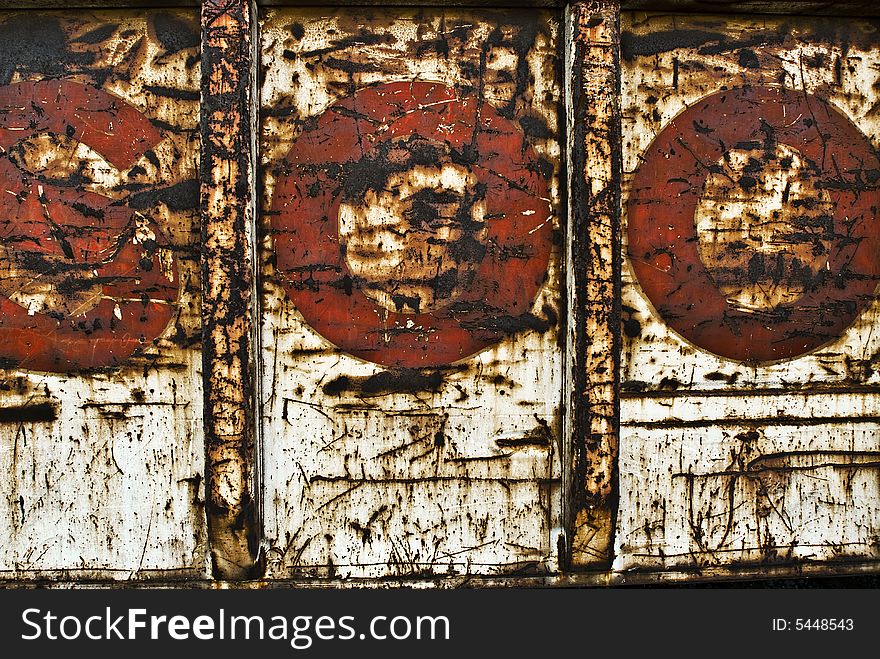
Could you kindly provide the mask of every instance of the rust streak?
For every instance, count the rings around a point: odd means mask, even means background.
[[[570,559],[573,567],[608,563],[611,558],[615,509],[619,407],[620,297],[620,250],[619,183],[621,174],[619,83],[619,6],[611,1],[574,4],[570,9],[570,109],[570,202],[569,304],[573,314],[572,333],[569,349],[569,370],[572,406],[567,434],[572,443],[570,474],[569,521],[572,527]]]
[[[202,128],[201,176],[203,305],[203,323],[207,476],[207,509],[214,574],[225,579],[243,579],[254,575],[257,539],[253,500],[254,447],[250,349],[252,325],[251,302],[251,262],[247,234],[251,221],[250,95],[251,39],[250,33],[251,7],[247,0],[208,0],[202,4]]]

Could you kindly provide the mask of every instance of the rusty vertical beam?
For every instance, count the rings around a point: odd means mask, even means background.
[[[250,0],[206,0],[202,3],[201,186],[203,306],[203,353],[204,357],[207,511],[214,576],[219,579],[242,579],[255,575],[257,539],[254,487],[255,450],[251,348],[253,332],[252,292],[253,162],[251,113],[252,109],[252,19],[255,15]]]
[[[569,165],[568,278],[570,321],[567,362],[568,392],[570,396],[566,436],[570,442],[567,507],[570,540],[568,556],[571,569],[609,566],[612,559],[617,494],[616,479],[619,416],[620,292],[620,184],[621,178],[619,45],[620,25],[619,3],[602,1],[570,4],[567,14],[567,97]]]

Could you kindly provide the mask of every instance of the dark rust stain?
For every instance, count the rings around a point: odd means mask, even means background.
[[[58,417],[58,413],[56,405],[49,403],[38,403],[16,406],[8,406],[0,407],[0,423],[43,423],[55,421]]]
[[[24,75],[59,76],[66,74],[70,68],[75,68],[90,64],[96,59],[94,53],[76,53],[69,49],[69,37],[58,19],[44,15],[38,20],[31,14],[17,14],[0,24],[0,43],[4,44],[0,52],[0,85],[6,85],[10,83],[14,74],[19,73]]]
[[[156,37],[165,50],[166,54],[173,54],[186,49],[195,47],[200,45],[200,32],[191,22],[183,20],[167,12],[157,12],[152,15],[151,21],[155,31]]]
[[[140,210],[151,208],[164,203],[171,211],[190,210],[196,210],[199,206],[199,180],[186,180],[165,188],[146,190],[134,193],[129,197],[128,204],[133,208]]]
[[[444,381],[444,375],[442,371],[432,370],[408,369],[403,368],[384,371],[367,377],[345,376],[339,376],[323,386],[321,391],[330,396],[338,396],[344,393],[351,393],[366,397],[400,393],[415,393],[425,391],[438,391]]]
[[[553,440],[553,436],[545,420],[540,419],[540,424],[531,432],[521,437],[511,438],[500,438],[495,441],[496,445],[502,448],[516,448],[532,446],[543,447],[549,446]]]
[[[761,455],[749,461],[744,468],[747,473],[776,472],[809,471],[826,468],[845,469],[875,469],[880,468],[880,452],[874,451],[789,451]],[[797,464],[802,459],[810,464]]]
[[[649,57],[679,50],[695,49],[698,55],[714,55],[746,50],[767,45],[779,45],[791,40],[791,32],[785,25],[778,29],[757,30],[747,38],[734,39],[729,35],[719,31],[692,28],[657,30],[644,33],[628,30],[621,33],[621,56],[628,61],[632,61],[640,57]]]
[[[71,43],[77,43],[98,44],[106,40],[115,33],[119,26],[117,23],[109,23],[93,29],[81,36],[71,40]]]
[[[831,416],[797,417],[786,415],[780,415],[768,418],[704,419],[648,421],[626,421],[621,424],[630,427],[657,429],[708,428],[729,427],[744,427],[759,428],[767,426],[788,426],[792,427],[807,426],[823,426],[831,424],[871,424],[880,423],[880,415],[865,415],[859,416],[853,415]]]

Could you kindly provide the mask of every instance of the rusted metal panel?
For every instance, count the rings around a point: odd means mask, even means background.
[[[194,13],[174,11],[140,12],[6,13],[0,16],[0,171],[4,190],[0,240],[0,469],[6,475],[0,505],[0,578],[142,579],[205,575],[205,549],[201,401],[198,242],[198,29]]]
[[[622,38],[625,241],[629,258],[624,273],[619,517],[616,568],[680,568],[752,563],[799,563],[877,559],[880,522],[877,363],[878,206],[878,95],[873,83],[878,62],[875,25],[862,21],[627,14]]]
[[[214,575],[227,579],[240,579],[253,574],[257,541],[254,505],[254,428],[251,353],[252,331],[252,212],[251,77],[251,17],[254,11],[248,0],[209,0],[202,5],[202,146],[201,159],[202,274],[204,279],[203,328],[207,479],[207,511]]]
[[[574,4],[569,11],[569,68],[566,78],[571,90],[567,98],[570,127],[568,286],[572,315],[567,355],[570,378],[565,391],[571,407],[567,419],[566,437],[571,441],[571,476],[565,480],[571,488],[567,498],[571,528],[571,566],[610,565],[616,499],[617,429],[619,418],[618,383],[620,344],[620,249],[619,192],[620,170],[619,45],[619,10],[614,3]]]
[[[543,573],[557,569],[561,524],[562,266],[562,238],[559,226],[560,88],[558,47],[561,15],[532,11],[350,10],[269,10],[261,17],[263,204],[262,322],[264,510],[268,576],[409,577],[443,574]]]

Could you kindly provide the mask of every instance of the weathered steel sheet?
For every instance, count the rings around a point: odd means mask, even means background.
[[[562,346],[560,183],[558,16],[534,11],[280,10],[267,11],[261,20],[263,205],[262,324],[262,438],[264,531],[269,576],[377,577],[458,574],[540,573],[556,569],[561,535],[561,442]]]
[[[5,474],[0,502],[0,578],[139,578],[205,575],[205,552],[201,383],[198,234],[198,161],[199,37],[195,12],[158,11],[150,12],[33,12],[0,15],[0,174],[3,190],[0,236],[0,470]]]
[[[877,303],[880,177],[876,38],[874,24],[849,20],[650,15],[626,14],[622,42],[625,249],[620,450],[620,500],[616,567],[620,569],[706,566],[763,562],[802,562],[878,558],[880,521],[878,356],[880,352]]]

